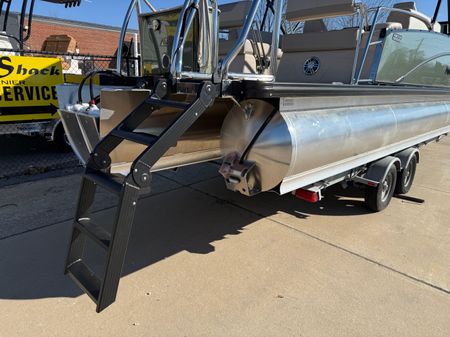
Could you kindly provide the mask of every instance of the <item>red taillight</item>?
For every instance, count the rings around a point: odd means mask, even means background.
[[[299,199],[312,203],[317,203],[319,200],[320,202],[320,197],[319,192],[315,192],[303,189],[299,189],[295,191],[294,195]]]

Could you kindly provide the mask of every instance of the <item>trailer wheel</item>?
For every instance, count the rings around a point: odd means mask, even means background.
[[[66,134],[63,126],[60,122],[54,133],[53,145],[56,150],[62,152],[68,152],[72,150],[71,146]]]
[[[387,208],[391,201],[394,194],[397,181],[397,169],[395,165],[392,165],[389,169],[388,173],[383,181],[376,187],[366,187],[365,200],[366,204],[369,209],[375,212],[380,212]]]
[[[410,190],[413,184],[415,177],[417,165],[417,158],[414,154],[410,160],[408,164],[403,170],[398,173],[397,182],[396,186],[395,193],[400,195],[405,194],[407,194]]]

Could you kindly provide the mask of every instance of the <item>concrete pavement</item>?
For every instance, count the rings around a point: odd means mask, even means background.
[[[5,204],[4,197],[15,198],[10,206],[0,208],[1,229],[0,252],[0,336],[288,336],[449,336],[450,325],[450,138],[440,143],[424,148],[415,186],[409,196],[424,200],[422,204],[413,199],[396,199],[384,213],[367,214],[358,192],[333,189],[328,192],[324,201],[315,205],[303,203],[290,196],[263,195],[250,199],[226,191],[214,165],[209,164],[158,175],[154,194],[143,199],[140,203],[116,304],[96,315],[94,305],[62,272],[71,225],[70,220],[76,198],[77,177],[58,178],[0,190],[0,205]],[[103,220],[110,217],[113,201],[100,197],[97,216]],[[43,197],[33,199],[33,205],[26,203],[25,192],[32,198],[40,191],[47,191]]]

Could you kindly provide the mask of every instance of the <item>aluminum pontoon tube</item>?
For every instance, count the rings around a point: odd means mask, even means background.
[[[313,103],[307,110],[305,100],[281,99],[280,109],[255,142],[245,159],[256,162],[255,176],[261,192],[275,189],[282,194],[304,187],[374,161],[450,132],[450,101],[435,101],[424,102],[427,98],[415,98],[413,102],[398,103],[384,99],[385,103],[367,105],[348,105],[337,108],[331,107],[315,108]],[[224,157],[236,151],[240,156],[250,143],[268,115],[275,108],[269,103],[258,100],[249,100],[241,104],[242,108],[234,108],[224,121],[222,132],[222,150]]]

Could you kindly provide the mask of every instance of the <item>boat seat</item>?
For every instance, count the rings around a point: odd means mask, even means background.
[[[256,74],[258,73],[257,64],[257,57],[255,57],[255,48],[258,48],[261,56],[266,56],[270,61],[271,53],[271,44],[265,43],[258,43],[254,44],[251,39],[247,39],[242,49],[233,62],[231,63],[229,71],[236,73],[247,73]],[[230,51],[238,41],[233,39],[234,40],[219,40],[219,59],[221,60],[225,58],[229,51]],[[282,57],[282,52],[279,48],[278,55],[278,61],[279,63]],[[268,73],[269,69],[268,70],[264,73]]]
[[[426,24],[422,21],[403,13],[395,12],[391,12],[386,20],[389,22],[396,22],[401,23],[404,29],[428,30]],[[411,12],[417,12],[416,3],[414,2],[401,2],[403,3],[398,3],[393,6],[395,8],[405,10]]]
[[[220,26],[220,30],[228,30],[228,39],[219,39],[219,59],[222,60],[236,44],[238,41],[241,30],[251,6],[252,1],[242,1],[221,5],[220,8],[221,13],[219,18]],[[251,31],[242,49],[230,66],[229,72],[240,73],[251,73],[258,74],[257,64],[256,49],[261,56],[266,55],[270,61],[271,51],[272,34],[267,32]],[[278,58],[281,59],[281,49],[280,49]],[[255,39],[258,43],[254,43]]]
[[[352,15],[354,14],[356,10],[354,0],[317,0],[313,1],[309,0],[292,0],[287,2],[286,19],[290,21],[307,21],[320,19],[334,17]]]
[[[351,79],[351,73],[357,42],[358,28],[350,28],[338,31],[318,32],[299,34],[286,35],[282,37],[282,44],[283,56],[280,62],[277,75],[277,81],[285,82],[308,83],[331,83],[335,82],[350,83]],[[318,68],[313,72],[308,72],[303,68],[312,62],[318,62]]]
[[[348,73],[348,68],[352,69],[359,28],[352,28],[335,31],[328,31],[322,19],[355,14],[356,10],[353,0],[299,0],[295,1],[288,1],[286,12],[286,19],[293,21],[305,21],[304,34],[283,35],[282,43],[283,56],[278,67],[277,80],[283,82],[314,83],[351,82],[351,69]],[[316,64],[312,70],[307,66]]]
[[[282,45],[283,55],[278,70],[277,76],[277,81],[283,82],[304,83],[343,83],[347,84],[351,82],[352,73],[359,29],[357,28],[348,28],[343,30],[333,31],[323,31],[298,34],[286,35],[282,37]],[[373,41],[379,39],[381,32],[387,29],[400,29],[403,27],[398,23],[377,24]],[[370,47],[369,53],[363,75],[364,79],[369,76],[372,62],[376,47]],[[360,48],[360,56],[362,52],[367,42],[369,32],[364,32]],[[318,63],[317,67],[311,71],[305,68],[312,63]]]
[[[304,34],[311,33],[316,33],[329,31],[328,30],[323,19],[316,19],[318,20],[313,20],[307,21],[304,23],[303,32]]]

